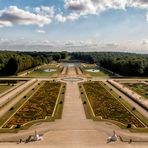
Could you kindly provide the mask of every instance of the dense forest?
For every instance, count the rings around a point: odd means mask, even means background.
[[[124,76],[148,76],[148,55],[141,54],[127,53],[106,52],[85,52],[87,53],[79,52],[71,53],[71,58],[74,59],[82,60],[86,62],[92,63],[96,63],[97,65],[107,69]]]
[[[18,74],[16,73],[35,67],[44,64],[46,64],[52,61],[52,60],[57,61],[61,60],[59,59],[64,59],[66,55],[66,53],[64,52],[59,53],[55,52],[16,52],[4,51],[0,51],[0,74],[1,76],[6,75],[11,75]]]
[[[69,58],[70,56],[70,60],[78,60],[83,61],[89,63],[96,63],[97,65],[107,69],[124,76],[148,76],[148,55],[146,54],[123,53],[111,52],[75,52],[71,53],[63,52],[16,52],[4,51],[0,51],[0,75],[13,75],[18,73],[19,72],[32,68],[40,65],[49,63],[54,60],[58,62],[59,60],[64,59],[68,56]]]

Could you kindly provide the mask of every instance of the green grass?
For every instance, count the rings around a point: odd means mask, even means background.
[[[54,118],[57,119],[61,119],[62,117],[63,108],[64,104],[65,93],[66,89],[66,83],[62,83],[63,85],[62,86],[60,98],[59,98],[57,107]],[[62,102],[62,103],[61,104],[61,102]]]
[[[92,119],[93,117],[93,115],[88,104],[88,100],[86,99],[85,95],[81,94],[81,96],[82,103],[84,108],[85,114],[87,119]],[[84,92],[83,91],[82,85],[81,84],[77,85],[79,86],[79,89],[80,93]],[[87,103],[84,103],[85,102]]]
[[[7,90],[13,86],[5,84],[0,84],[0,93],[1,93]]]
[[[54,67],[55,68],[48,66],[41,68],[30,73],[25,76],[32,77],[47,77],[51,76],[56,73],[58,73],[56,74],[60,73],[61,69],[56,68]],[[49,69],[51,68],[57,70],[53,72],[44,72],[44,70]]]
[[[142,96],[146,98],[147,100],[148,98],[148,84],[140,83],[123,83],[123,85],[124,85],[137,93]]]
[[[102,86],[101,82],[90,82],[88,83],[84,83],[83,85],[85,89],[86,93],[92,107],[96,117],[96,119],[100,116],[104,119],[111,120],[117,122],[123,123],[124,125],[131,124],[135,125],[137,127],[141,127],[143,128],[144,126],[135,115],[131,113],[131,111],[122,104],[118,98],[116,98],[103,87],[105,86]]]
[[[43,65],[39,67],[41,68],[37,69],[37,67],[32,68],[21,72],[16,75],[22,75],[24,73],[29,73],[23,76],[28,77],[46,77],[51,76],[56,73],[59,73],[60,71],[60,70],[57,66],[56,64],[50,64],[46,65]],[[54,72],[43,72],[45,71],[42,71],[46,69],[54,69],[58,70]],[[33,71],[31,73],[31,70],[35,70]]]
[[[86,68],[82,67],[84,68],[81,67],[81,68],[83,72],[83,73],[88,74],[91,76],[96,77],[109,77],[110,75],[110,74],[102,70],[99,71],[101,72],[88,72],[87,70],[91,68]]]
[[[61,87],[61,83],[55,82],[45,82],[33,96],[27,100],[19,110],[4,124],[3,128],[9,128],[13,125],[23,125],[31,121],[40,120],[45,119],[46,116],[51,116],[53,112],[58,95]]]
[[[51,76],[56,72],[46,72],[42,71],[45,69],[39,69],[41,70],[36,70],[26,75],[26,76],[31,77],[40,77],[38,76],[42,77],[46,77]]]

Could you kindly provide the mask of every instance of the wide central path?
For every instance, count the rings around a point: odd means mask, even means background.
[[[83,146],[81,147],[90,146],[95,146],[97,147],[99,143],[105,144],[107,135],[103,132],[99,132],[95,127],[92,120],[87,120],[85,114],[83,107],[82,101],[81,100],[77,82],[67,82],[67,86],[65,97],[64,107],[63,109],[62,120],[56,121],[53,126],[53,130],[50,131],[45,134],[44,139],[43,141],[37,143],[45,144],[50,143],[50,145],[58,145],[61,147],[65,147],[65,146],[69,147],[74,146]],[[76,76],[75,68],[73,67],[69,67],[68,70],[68,76],[72,76],[70,77]]]

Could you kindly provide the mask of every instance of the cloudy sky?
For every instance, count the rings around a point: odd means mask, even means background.
[[[148,0],[0,0],[0,49],[21,50],[44,50],[48,51],[52,50],[85,51],[118,51],[133,52],[148,53]]]

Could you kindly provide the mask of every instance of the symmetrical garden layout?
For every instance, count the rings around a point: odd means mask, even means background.
[[[85,82],[79,85],[82,87],[83,87],[84,94],[86,97],[87,98],[85,103],[90,104],[90,108],[91,106],[93,113],[94,111],[94,119],[104,120],[104,119],[112,122],[122,127],[133,127],[142,128],[147,126],[133,113],[134,111],[128,109],[120,100],[121,99],[119,96],[119,98],[113,95],[112,92],[114,90],[110,89],[107,89],[104,83],[99,81],[100,82],[97,81],[93,82]],[[82,91],[81,94],[83,94]]]
[[[129,103],[125,98],[124,100],[124,95],[130,98],[124,91],[120,91],[124,88],[135,91],[132,95],[137,93],[139,94],[138,99],[139,101],[139,96],[147,101],[148,95],[147,93],[148,89],[148,85],[146,81],[136,80],[135,79],[136,83],[132,81],[128,80],[124,81],[123,79],[109,79],[107,78],[99,79],[99,81],[94,81],[95,79],[88,79],[85,74],[83,76],[82,72],[78,66],[77,67],[73,66],[70,68],[67,66],[62,67],[60,64],[57,68],[61,74],[54,77],[50,77],[41,78],[20,77],[16,78],[15,83],[9,83],[10,80],[2,83],[0,86],[0,91],[8,87],[12,87],[13,89],[0,98],[1,105],[0,112],[4,108],[5,113],[0,114],[1,119],[0,122],[0,130],[3,132],[10,132],[17,131],[17,129],[26,129],[31,126],[39,122],[54,121],[54,119],[61,118],[64,101],[64,96],[67,82],[68,86],[73,85],[78,86],[80,89],[81,97],[83,101],[86,117],[94,119],[96,121],[104,121],[110,122],[117,125],[122,128],[129,128],[133,131],[137,131],[137,129],[141,131],[147,132],[148,126],[148,121],[140,111],[136,109],[134,105]],[[36,71],[38,72],[46,70],[53,69],[49,65],[45,65]],[[114,88],[122,93],[120,95],[116,92]],[[70,90],[72,94],[76,90]],[[119,90],[116,86],[120,85]],[[29,74],[35,73],[34,71]],[[82,79],[83,82],[79,83]],[[15,102],[12,105],[11,102]],[[65,81],[66,83],[62,82]]]
[[[2,128],[10,128],[14,126],[17,127],[15,126],[19,127],[29,122],[37,120],[45,119],[51,117],[54,111],[56,104],[57,100],[59,96],[62,85],[62,83],[58,82],[53,82],[48,81],[44,82],[41,83],[40,86],[36,92],[31,96],[22,104],[17,112],[9,119],[6,122],[3,126]]]

